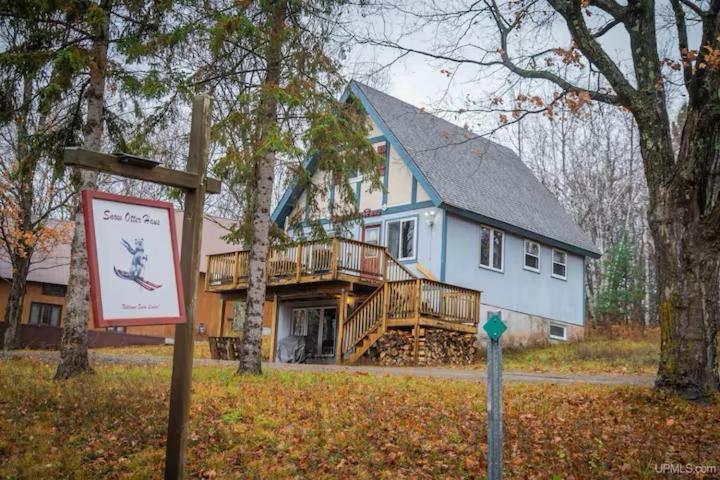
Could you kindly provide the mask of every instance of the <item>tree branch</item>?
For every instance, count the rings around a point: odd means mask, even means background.
[[[688,60],[688,39],[685,13],[681,4],[681,0],[670,0],[675,17],[675,21],[678,33],[678,45],[683,67],[683,75],[686,88],[689,87],[693,74],[692,66]]]
[[[612,104],[618,104],[619,100],[617,96],[607,93],[595,90],[588,90],[573,84],[560,76],[545,70],[532,70],[521,67],[513,62],[508,55],[508,35],[511,29],[504,26],[502,16],[494,0],[491,1],[490,10],[500,33],[502,65],[517,75],[524,78],[539,79],[549,81],[557,85],[565,91],[587,91],[590,95],[591,99],[605,103]]]
[[[637,92],[590,31],[584,20],[580,3],[570,0],[548,0],[551,6],[564,18],[572,36],[579,49],[588,60],[597,66],[617,94],[619,102],[629,108],[636,103]],[[600,2],[604,4],[615,2]]]

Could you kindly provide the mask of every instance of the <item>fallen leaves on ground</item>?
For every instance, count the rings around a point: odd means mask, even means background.
[[[187,472],[191,478],[278,478],[363,479],[484,478],[486,469],[486,391],[483,384],[465,381],[271,371],[259,377],[236,376],[231,368],[204,367],[194,370]],[[53,366],[35,361],[15,359],[0,362],[0,478],[144,479],[162,477],[170,370],[166,367],[96,366],[96,374],[64,382],[52,381]],[[699,406],[640,387],[622,387],[512,383],[504,387],[505,436],[504,465],[506,478],[656,478],[655,465],[665,463],[720,465],[720,405]]]

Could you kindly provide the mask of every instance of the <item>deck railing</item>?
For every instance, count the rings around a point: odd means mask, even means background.
[[[358,277],[362,280],[379,283],[386,280],[406,280],[415,278],[411,271],[392,257],[384,247],[349,239],[336,238],[326,241],[310,241],[284,248],[272,248],[268,254],[267,267],[267,275],[270,282],[283,282],[300,281],[302,276],[333,274],[344,274]],[[208,256],[206,288],[233,287],[246,284],[248,280],[249,250],[235,252]]]
[[[426,279],[414,279],[388,282],[378,289],[352,312],[344,323],[343,352],[347,352],[366,336],[384,322],[395,320],[405,321],[405,324],[419,323],[421,317],[435,319],[446,322],[476,325],[479,320],[479,313],[481,292]]]

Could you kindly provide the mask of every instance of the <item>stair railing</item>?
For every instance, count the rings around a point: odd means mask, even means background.
[[[384,285],[375,290],[368,298],[355,309],[345,322],[343,328],[343,353],[347,352],[354,347],[361,340],[383,322],[385,310],[385,292],[387,287]]]

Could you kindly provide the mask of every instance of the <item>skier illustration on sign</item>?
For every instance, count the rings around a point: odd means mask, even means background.
[[[114,270],[117,276],[124,279],[133,281],[147,290],[152,291],[161,287],[161,285],[145,280],[143,276],[148,257],[144,249],[144,239],[140,238],[134,240],[134,246],[124,239],[121,239],[122,244],[132,256],[130,268],[127,272],[114,267]]]

